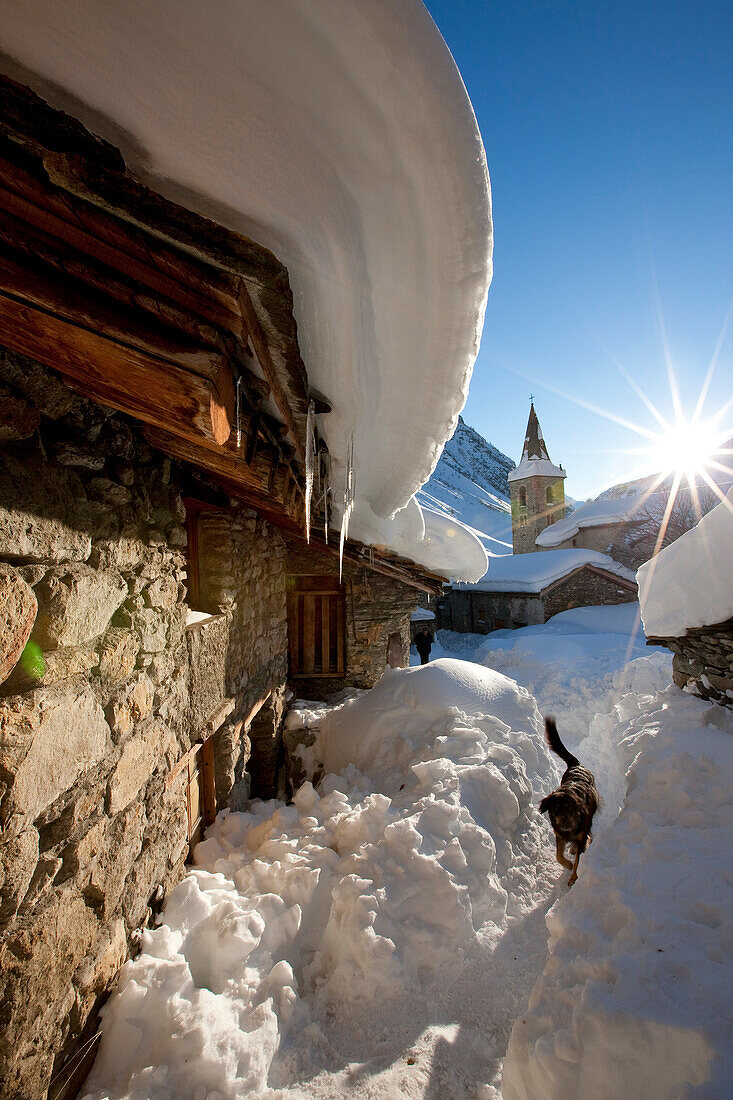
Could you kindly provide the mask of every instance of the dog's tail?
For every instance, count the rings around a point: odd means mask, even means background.
[[[545,717],[545,733],[547,742],[551,750],[561,758],[569,768],[579,765],[579,759],[570,753],[563,744],[558,733],[555,721],[552,717]]]

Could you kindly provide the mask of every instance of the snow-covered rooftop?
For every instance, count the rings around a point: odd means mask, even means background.
[[[508,474],[507,481],[512,482],[532,476],[538,476],[562,478],[566,478],[566,473],[562,468],[557,466],[548,459],[534,459],[530,460],[524,460],[514,469]]]
[[[649,494],[641,492],[636,494],[593,500],[580,505],[575,511],[547,527],[538,535],[535,541],[536,545],[547,547],[557,546],[577,535],[581,528],[607,525],[630,520]]]
[[[435,614],[431,611],[422,607],[418,607],[415,611],[412,612],[410,617],[412,622],[431,621],[435,619]]]
[[[307,0],[234,0],[217,4],[182,3],[178,0],[129,0],[126,4],[11,0],[3,7],[2,50],[25,68],[21,75],[57,106],[64,107],[121,148],[132,170],[158,191],[272,249],[289,270],[301,352],[311,385],[327,397],[334,409],[317,423],[331,453],[337,511],[353,442],[357,518],[362,507],[383,520],[405,505],[430,474],[464,404],[481,331],[491,269],[492,237],[489,184],[484,150],[472,108],[453,58],[420,0]],[[416,544],[409,555],[422,562],[425,544]]]
[[[488,573],[476,584],[456,584],[455,588],[462,591],[497,591],[539,593],[549,585],[585,565],[591,565],[614,574],[627,581],[635,582],[635,574],[605,554],[588,549],[569,549],[564,550],[490,557]]]
[[[646,635],[656,637],[680,637],[689,629],[717,624],[733,617],[733,573],[730,568],[733,557],[733,488],[725,500],[702,518],[697,525],[639,568],[638,577],[641,609]]]

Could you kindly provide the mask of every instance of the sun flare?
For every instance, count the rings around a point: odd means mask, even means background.
[[[715,462],[722,441],[717,425],[712,421],[689,421],[681,418],[664,432],[657,435],[651,450],[651,456],[654,468],[664,475],[673,474],[679,477],[686,476],[690,481]]]

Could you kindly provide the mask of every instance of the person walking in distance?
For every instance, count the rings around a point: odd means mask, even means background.
[[[417,634],[415,640],[415,644],[423,665],[428,663],[433,640],[433,636],[427,627],[423,627]]]

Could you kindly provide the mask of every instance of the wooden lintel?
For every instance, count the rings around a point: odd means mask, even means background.
[[[234,416],[234,395],[229,374],[230,392],[222,394],[210,380],[182,369],[171,363],[125,345],[0,293],[0,343],[13,350],[29,356],[57,370],[86,395],[152,425],[163,426],[195,442],[204,438],[222,445],[229,437]]]

